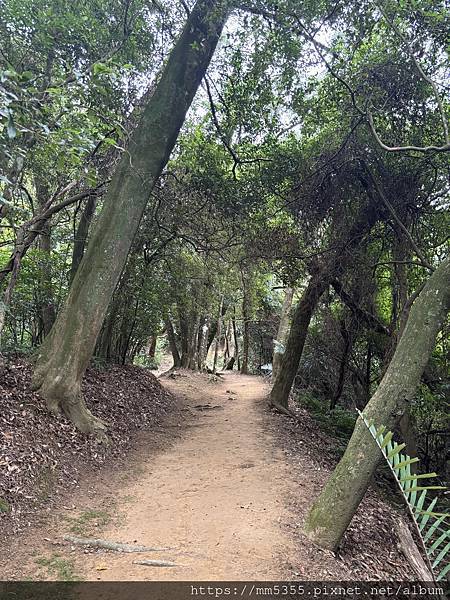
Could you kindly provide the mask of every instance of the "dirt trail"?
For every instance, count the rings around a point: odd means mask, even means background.
[[[20,544],[20,558],[14,563],[23,565],[20,573],[5,566],[8,577],[61,578],[61,568],[45,571],[41,564],[50,564],[55,555],[78,576],[87,580],[141,580],[282,579],[296,576],[289,565],[295,563],[295,543],[282,523],[293,521],[285,498],[294,491],[285,457],[275,444],[270,429],[265,426],[264,402],[267,391],[261,378],[227,373],[216,382],[200,374],[182,373],[179,377],[162,379],[164,386],[185,398],[185,406],[175,422],[168,422],[156,433],[142,434],[138,449],[126,460],[127,476],[117,470],[82,484],[79,494],[69,499],[73,504],[52,517],[48,524],[29,534],[31,539]],[[171,547],[167,552],[139,554],[123,554],[104,552],[85,553],[82,548],[59,543],[74,523],[86,534],[104,539],[142,545]],[[177,563],[177,567],[159,568],[131,564],[136,559],[168,560]]]
[[[124,491],[135,499],[128,507],[128,516],[125,525],[105,530],[101,537],[158,546],[170,546],[175,550],[147,556],[151,558],[172,560],[183,566],[163,569],[132,565],[129,555],[108,555],[109,570],[102,572],[101,579],[227,579],[276,578],[286,574],[281,563],[292,548],[292,543],[280,527],[280,522],[287,517],[283,501],[283,490],[287,469],[282,454],[274,449],[270,435],[262,425],[263,416],[258,404],[264,401],[265,389],[260,378],[225,373],[223,381],[207,383],[205,376],[188,375],[184,377],[162,380],[175,393],[185,392],[190,410],[196,419],[188,425],[189,431],[167,451],[144,461],[142,476]]]

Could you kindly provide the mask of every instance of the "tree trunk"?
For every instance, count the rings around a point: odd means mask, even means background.
[[[249,345],[249,333],[250,311],[249,281],[245,278],[249,276],[241,269],[241,277],[243,292],[242,310],[243,322],[243,332],[242,355],[242,362],[240,372],[243,374],[248,374]]]
[[[174,329],[170,318],[167,318],[165,322],[167,333],[169,345],[172,354],[173,360],[173,367],[178,369],[181,365],[181,358],[178,349]]]
[[[193,322],[193,328],[191,341],[190,354],[190,359],[189,368],[192,370],[196,370],[198,361],[198,340],[201,317],[196,316],[195,320]]]
[[[207,358],[210,348],[214,340],[215,340],[218,326],[218,320],[215,320],[209,329],[208,335],[205,352],[205,358]],[[225,298],[222,304],[222,309],[221,313],[220,318],[224,317],[228,309],[229,303]]]
[[[128,149],[123,154],[109,187],[100,217],[84,256],[75,276],[66,301],[50,334],[39,352],[33,379],[33,387],[46,399],[49,410],[53,412],[63,411],[78,428],[85,432],[103,431],[106,427],[87,410],[81,395],[81,381],[92,354],[112,295],[125,263],[152,189],[168,160],[189,107],[209,64],[227,17],[227,1],[198,0],[166,64],[160,79],[131,137]]]
[[[270,403],[274,406],[288,407],[289,397],[290,391],[298,369],[312,315],[318,303],[320,298],[327,288],[329,284],[329,279],[320,273],[319,275],[312,277],[301,299],[298,304],[293,317],[291,328],[286,347],[285,352],[282,356],[280,367],[270,395]]]
[[[409,317],[392,359],[378,388],[363,411],[366,418],[373,419],[377,426],[384,425],[391,431],[395,428],[411,401],[434,346],[436,337],[450,309],[450,257],[437,268],[412,306]],[[380,451],[361,419],[359,418],[345,453],[308,515],[305,527],[308,536],[315,542],[325,548],[336,550],[369,485],[371,479],[381,458]]]
[[[39,242],[39,248],[45,255],[42,262],[40,286],[41,298],[41,313],[44,338],[50,333],[56,317],[53,293],[51,266],[51,236],[50,227],[48,224],[40,235]]]
[[[53,294],[51,260],[51,230],[50,219],[42,224],[40,235],[38,239],[38,247],[42,254],[41,262],[39,288],[40,308],[43,334],[44,338],[48,335],[54,323],[56,316]],[[36,183],[37,197],[41,212],[45,210],[45,205],[50,194],[46,185],[37,179]]]
[[[223,370],[227,370],[227,365],[229,364],[231,355],[231,338],[230,340],[231,334],[231,321],[228,321],[227,325],[224,331],[224,341],[225,345],[223,361]]]
[[[209,319],[204,316],[200,324],[199,331],[197,347],[198,347],[197,360],[197,367],[199,371],[203,371],[205,367],[206,356],[207,334],[209,327]]]
[[[347,328],[345,319],[342,319],[340,324],[341,334],[344,344],[339,369],[338,381],[335,392],[330,403],[330,410],[333,410],[336,406],[341,396],[344,389],[345,377],[348,361],[352,348],[352,334]],[[352,326],[350,323],[350,330]]]
[[[283,353],[276,349],[274,349],[272,364],[272,375],[274,382],[278,374],[283,354],[284,352],[284,348],[288,333],[289,327],[289,314],[291,309],[294,291],[292,287],[287,287],[285,293],[285,295],[280,317],[280,321],[277,334],[277,341],[283,348]]]
[[[148,346],[148,357],[151,361],[155,358],[157,342],[158,337],[156,333],[155,335],[150,336]]]
[[[406,444],[405,450],[409,456],[416,457],[419,455],[417,439],[418,441],[418,433],[414,418],[410,411],[410,407],[407,407],[399,422],[399,426],[402,442]],[[414,462],[410,468],[413,473],[417,472],[417,466]]]
[[[215,347],[213,365],[213,373],[216,373],[217,364],[218,356],[218,350],[220,343],[221,336],[222,320],[222,315],[223,303],[224,299],[222,294],[221,298],[217,324],[217,333]]]
[[[394,263],[392,267],[392,280],[391,284],[392,302],[392,310],[389,329],[389,335],[383,360],[384,370],[388,367],[395,350],[397,342],[401,335],[401,319],[405,306],[407,306],[408,298],[407,262],[411,259],[411,253],[408,249],[407,242],[399,229],[396,227],[396,236],[393,242],[392,249],[392,259]]]
[[[93,195],[88,198],[83,210],[75,233],[71,267],[69,275],[69,283],[72,283],[74,277],[83,257],[87,240],[90,225],[95,211],[96,203],[96,195]]]
[[[232,328],[233,326],[234,348],[234,353],[235,361],[237,364],[237,369],[239,372],[241,368],[239,352],[239,345],[237,332],[236,321],[236,311],[235,307],[233,307]],[[233,361],[233,365],[234,367],[234,363]]]
[[[178,323],[179,321],[179,337],[181,344],[181,367],[185,368],[189,368],[190,356],[189,357],[190,337],[190,330],[187,312],[184,306],[180,306],[178,310],[179,316]]]
[[[302,298],[298,304],[294,314],[290,332],[278,374],[270,395],[270,402],[274,407],[288,408],[289,396],[300,362],[311,318],[320,298],[328,287],[346,268],[353,259],[353,253],[360,245],[365,235],[372,228],[378,217],[376,206],[369,196],[369,203],[361,207],[358,215],[344,238],[340,252],[336,251],[331,256],[316,272],[311,278]]]

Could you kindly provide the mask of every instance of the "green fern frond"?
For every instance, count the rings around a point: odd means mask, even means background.
[[[445,543],[450,536],[450,530],[447,526],[448,513],[435,512],[434,508],[437,502],[436,496],[426,506],[427,493],[431,490],[446,490],[446,486],[434,485],[423,485],[422,480],[437,478],[436,472],[420,474],[411,473],[411,465],[420,461],[418,458],[412,458],[402,452],[407,445],[403,443],[399,444],[393,440],[393,432],[387,431],[385,426],[376,427],[372,419],[368,421],[362,412],[358,411],[360,417],[367,427],[389,466],[401,491],[422,546],[423,553],[429,568],[436,581],[442,580],[450,570],[450,562],[444,565],[438,573],[437,568],[445,561],[450,553],[450,542]]]

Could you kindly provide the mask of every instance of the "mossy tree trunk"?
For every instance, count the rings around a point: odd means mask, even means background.
[[[228,14],[227,1],[198,0],[166,64],[158,83],[143,112],[109,186],[102,211],[83,258],[73,280],[68,297],[51,332],[39,351],[33,379],[33,388],[43,395],[51,412],[63,412],[83,432],[95,432],[105,429],[105,425],[91,414],[85,406],[81,392],[81,381],[92,354],[113,292],[124,266],[132,243],[153,187],[167,162],[193,98],[210,62]]]
[[[436,337],[450,309],[450,259],[446,259],[435,271],[412,306],[407,322],[392,359],[378,388],[363,411],[364,415],[379,425],[384,425],[391,431],[398,423],[411,401],[434,346]],[[336,550],[369,485],[371,479],[381,458],[380,452],[362,420],[358,419],[356,426],[345,453],[308,515],[305,527],[306,533],[314,542],[327,549]]]

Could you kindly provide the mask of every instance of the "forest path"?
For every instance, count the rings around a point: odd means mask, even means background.
[[[182,408],[155,430],[140,433],[135,446],[119,467],[103,469],[82,481],[79,490],[65,499],[65,505],[55,511],[47,522],[18,539],[2,566],[2,576],[15,579],[60,579],[74,576],[86,580],[187,580],[286,579],[294,575],[291,565],[296,563],[295,543],[285,524],[295,520],[286,498],[299,491],[282,451],[276,444],[268,422],[270,418],[265,409],[268,389],[261,378],[229,372],[217,379],[181,370],[176,377],[164,377],[160,380],[166,388],[184,399]],[[168,551],[131,554],[84,549],[62,541],[67,533],[125,543],[172,548]],[[142,559],[174,561],[178,566],[161,568],[133,564],[133,560]]]
[[[279,525],[287,517],[282,494],[286,486],[288,468],[282,452],[275,448],[271,435],[265,426],[263,408],[267,390],[261,378],[228,373],[214,381],[202,375],[181,372],[179,377],[161,379],[162,384],[176,394],[183,394],[187,402],[185,412],[191,414],[186,423],[187,431],[164,452],[143,459],[141,476],[121,491],[121,495],[130,495],[134,499],[127,507],[126,523],[102,531],[103,538],[153,546],[170,546],[173,550],[141,556],[146,558],[173,561],[180,566],[165,569],[133,565],[131,560],[142,555],[108,555],[105,559],[109,569],[99,572],[94,569],[99,558],[89,556],[84,574],[85,578],[98,578],[111,580],[140,579],[188,580],[193,579],[277,579],[287,575],[284,565],[293,543]]]

